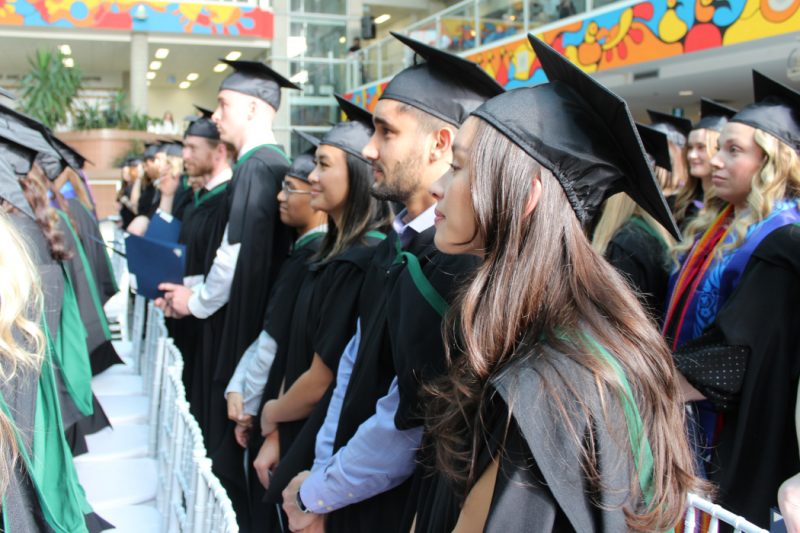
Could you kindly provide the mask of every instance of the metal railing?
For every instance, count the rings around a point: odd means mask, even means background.
[[[615,3],[618,0],[521,0],[465,0],[415,23],[398,32],[436,47],[458,54],[516,35],[523,34],[541,27]],[[413,54],[394,38],[386,37],[348,56],[348,87],[353,88],[390,77],[410,64]]]

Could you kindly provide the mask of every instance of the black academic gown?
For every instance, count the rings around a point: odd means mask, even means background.
[[[96,219],[92,213],[76,198],[67,199],[70,216],[75,225],[75,229],[83,245],[102,304],[106,303],[118,290],[104,241]]]
[[[639,294],[643,304],[653,318],[660,324],[666,303],[669,277],[672,266],[668,247],[662,238],[654,230],[641,226],[647,222],[637,217],[638,222],[628,221],[616,232],[609,243],[605,253],[605,259],[621,273],[625,276],[631,287]]]
[[[624,509],[632,510],[641,505],[630,492],[631,455],[625,420],[620,403],[614,392],[606,391],[608,418],[603,415],[603,407],[591,373],[564,355],[547,346],[535,355],[514,361],[493,379],[485,408],[486,429],[477,454],[476,472],[483,472],[495,457],[500,456],[500,464],[484,531],[501,533],[521,531],[550,532],[575,531],[591,533],[627,531]],[[416,517],[416,532],[435,533],[452,531],[458,519],[464,496],[457,493],[452,483],[434,470],[430,438],[425,438],[426,445],[420,453],[423,464],[415,473],[412,503],[400,529],[406,531]],[[551,398],[555,390],[561,395],[578,435],[593,434],[599,457],[600,485],[593,485],[585,476],[582,469],[581,450],[574,444],[564,419]],[[580,405],[586,405],[594,420],[608,420],[607,424],[586,425],[580,412]],[[514,406],[509,424],[508,405]]]
[[[721,309],[715,321],[702,336],[683,345],[675,354],[677,368],[723,413],[724,423],[711,461],[710,480],[719,485],[717,500],[725,508],[764,528],[769,528],[769,508],[776,505],[777,491],[782,482],[800,471],[800,457],[795,428],[795,404],[800,373],[800,313],[796,310],[800,296],[800,225],[789,225],[773,231],[759,244],[749,261],[738,285]]]
[[[232,244],[241,243],[233,278],[215,364],[211,369],[210,413],[207,437],[209,454],[214,464],[214,470],[231,497],[240,523],[249,523],[246,484],[243,465],[243,450],[235,441],[233,433],[234,423],[228,420],[224,392],[243,353],[260,334],[268,301],[268,296],[292,242],[291,230],[280,221],[277,199],[277,195],[290,162],[276,147],[262,146],[234,167],[233,185],[229,189],[228,239]]]
[[[402,429],[419,425],[417,391],[419,380],[442,372],[444,360],[440,328],[441,318],[422,297],[411,281],[404,263],[396,261],[396,234],[392,233],[376,250],[372,266],[362,287],[360,307],[362,334],[356,360],[345,397],[334,443],[334,452],[346,444],[361,424],[375,412],[375,404],[388,390],[393,378],[397,375],[401,401],[396,423]],[[328,517],[326,528],[332,532],[381,530],[396,527],[404,511],[410,485],[408,481],[393,489],[369,499],[332,512]],[[436,228],[432,227],[413,237],[405,249],[416,255],[425,274],[443,298],[450,297],[458,274],[465,272],[466,266],[458,259],[448,259],[434,250],[433,242]],[[467,260],[469,266],[474,260]]]
[[[346,346],[356,331],[360,290],[377,245],[383,240],[368,236],[363,244],[354,246],[326,262],[311,266],[311,274],[300,289],[295,307],[285,371],[282,375],[271,371],[267,391],[271,399],[278,397],[282,385],[285,392],[310,367],[315,353],[319,355],[324,364],[336,375],[340,358]],[[267,497],[268,502],[280,504],[282,491],[296,474],[311,467],[314,457],[315,436],[321,425],[321,420],[313,415],[305,419],[278,425],[281,456],[280,463],[273,473]],[[313,410],[327,411],[330,396],[326,392]]]
[[[308,266],[315,254],[320,250],[324,237],[320,235],[291,252],[281,268],[280,274],[273,287],[273,292],[270,297],[263,328],[276,343],[277,349],[260,403],[259,410],[253,420],[248,447],[250,460],[248,466],[250,484],[249,488],[251,515],[251,531],[266,531],[273,527],[277,519],[274,508],[263,503],[265,491],[259,481],[252,464],[265,439],[261,436],[260,411],[267,400],[277,397],[281,385],[275,386],[275,376],[282,376],[286,368],[290,332],[293,325],[294,310],[300,289],[307,277],[311,276]]]
[[[225,217],[226,192],[229,182],[215,188],[215,192],[204,190],[199,191],[191,205],[184,210],[178,242],[186,246],[185,263],[186,267],[185,276],[205,276],[215,253],[221,241]],[[203,337],[203,321],[192,316],[177,320],[168,320],[167,324],[177,347],[183,355],[184,361],[183,380],[192,410],[201,406],[200,399],[195,406],[192,388],[194,380],[199,378],[197,374],[196,362],[202,359]],[[224,311],[213,320],[224,319]],[[200,418],[195,411],[196,418]]]
[[[146,185],[142,184],[141,191],[137,206],[138,216],[146,216],[147,218],[151,218],[158,208],[160,198],[160,194],[157,188],[152,184]]]
[[[194,203],[194,190],[188,185],[188,177],[184,175],[180,179],[180,183],[173,200],[171,215],[177,219],[183,221],[187,211]]]

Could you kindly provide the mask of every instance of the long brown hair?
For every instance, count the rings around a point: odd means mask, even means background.
[[[59,261],[67,260],[72,256],[72,252],[67,246],[63,232],[59,228],[59,218],[57,212],[49,204],[46,183],[47,179],[38,165],[34,164],[28,174],[19,178],[19,181],[25,196],[33,211],[37,223],[47,240],[52,258]]]
[[[594,374],[601,399],[606,391],[621,391],[621,384],[612,369],[578,340],[559,339],[561,332],[582,331],[591,335],[620,361],[643,419],[643,427],[651,445],[654,459],[654,495],[646,509],[627,512],[628,527],[641,530],[667,529],[679,520],[684,510],[687,491],[697,487],[693,459],[684,435],[682,400],[670,351],[622,277],[593,250],[559,183],[553,175],[489,125],[479,121],[468,164],[478,237],[484,244],[484,260],[453,306],[444,326],[451,369],[448,376],[430,387],[429,426],[435,448],[437,469],[451,479],[464,496],[482,473],[475,471],[479,444],[485,433],[482,410],[491,391],[490,380],[513,360],[530,355],[544,335],[548,344]],[[573,431],[574,445],[583,452],[584,473],[591,482],[600,483],[599,467],[592,443]],[[526,211],[535,177],[541,177],[542,195],[531,215]],[[579,398],[552,398],[566,421],[569,417],[565,405]],[[630,486],[633,495],[642,494],[633,471]],[[592,416],[584,404],[582,413],[588,422]],[[625,436],[618,440],[625,447]]]

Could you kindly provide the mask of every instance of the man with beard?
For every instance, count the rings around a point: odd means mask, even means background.
[[[291,231],[280,221],[277,199],[282,180],[289,166],[289,159],[276,143],[272,125],[280,102],[281,88],[299,88],[263,63],[251,61],[223,61],[236,70],[222,82],[218,95],[218,105],[212,117],[222,140],[234,146],[239,156],[233,170],[232,184],[226,194],[227,221],[220,244],[204,282],[194,287],[165,283],[160,286],[166,296],[158,302],[170,316],[208,318],[227,303],[226,316],[221,330],[208,331],[205,327],[202,360],[194,366],[202,374],[200,390],[196,381],[192,383],[193,394],[201,403],[194,408],[202,411],[198,417],[214,467],[233,502],[241,528],[250,522],[243,462],[243,451],[234,440],[234,423],[228,419],[224,391],[241,356],[260,333],[271,287],[291,244]]]
[[[460,278],[472,269],[474,258],[442,255],[433,245],[435,200],[428,191],[430,185],[447,171],[452,160],[452,142],[461,123],[485,100],[504,91],[490,76],[473,63],[399,35],[392,34],[427,61],[403,70],[388,84],[374,112],[375,133],[363,153],[373,164],[375,179],[373,194],[378,198],[402,203],[406,208],[395,218],[393,233],[381,244],[362,288],[359,329],[341,357],[332,398],[317,438],[313,472],[301,472],[283,492],[283,507],[289,517],[291,530],[324,526],[328,532],[396,530],[403,514],[423,427],[417,397],[418,382],[445,370],[444,346],[441,337],[441,316]]]
[[[217,128],[210,118],[212,112],[198,108],[204,112],[204,116],[192,122],[185,132],[183,143],[183,161],[190,183],[195,182],[200,185],[193,191],[191,204],[186,208],[178,242],[186,245],[186,267],[184,283],[188,288],[200,283],[208,273],[209,259],[219,246],[225,221],[225,194],[232,176],[231,163],[233,148],[221,141]],[[180,320],[170,320],[170,327],[173,338],[184,357],[184,382],[192,411],[201,404],[201,399],[195,405],[192,384],[200,378],[195,374],[200,370],[194,366],[200,355],[203,342],[203,321],[193,316]],[[223,307],[205,320],[223,323],[225,314]]]

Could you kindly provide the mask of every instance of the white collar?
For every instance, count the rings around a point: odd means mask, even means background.
[[[229,167],[225,167],[222,171],[211,179],[205,184],[204,188],[208,190],[212,190],[219,185],[228,181],[232,178],[232,169]]]

